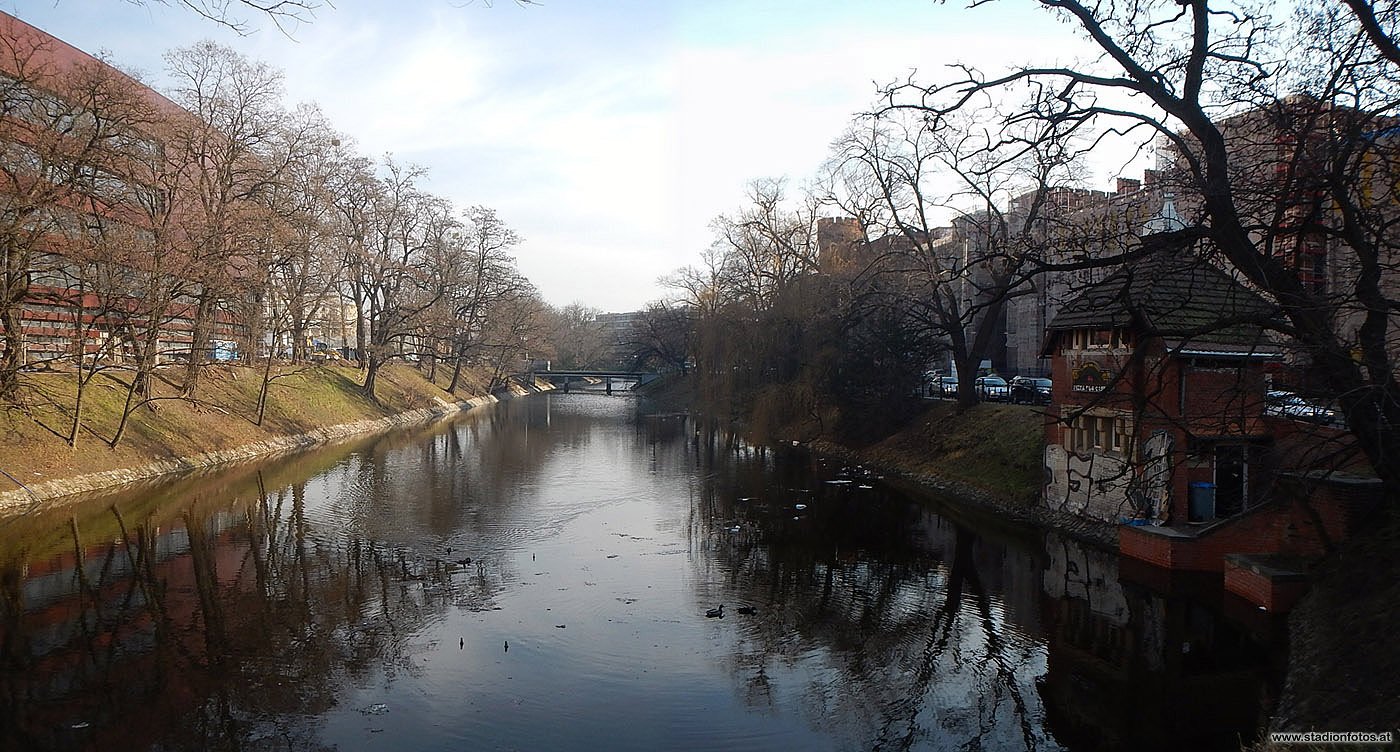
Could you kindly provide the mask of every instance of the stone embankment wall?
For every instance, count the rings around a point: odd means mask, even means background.
[[[0,515],[21,512],[31,506],[73,495],[112,488],[165,475],[251,460],[278,454],[302,450],[351,438],[429,422],[465,410],[521,395],[551,389],[549,385],[537,384],[529,389],[522,388],[493,395],[485,395],[454,403],[441,400],[434,406],[383,417],[321,427],[299,434],[282,436],[198,455],[154,461],[142,465],[44,481],[0,493]]]

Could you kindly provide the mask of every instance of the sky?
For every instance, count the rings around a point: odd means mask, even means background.
[[[870,107],[879,85],[914,74],[931,81],[942,66],[961,60],[992,70],[1016,63],[1065,59],[1067,27],[1014,1],[969,11],[957,0],[548,0],[526,7],[507,0],[335,0],[316,11],[311,23],[280,30],[265,18],[239,10],[256,31],[242,36],[178,5],[107,0],[0,0],[0,8],[91,54],[102,53],[158,90],[165,88],[163,53],[210,39],[284,71],[288,106],[315,102],[366,157],[384,155],[428,168],[427,189],[459,206],[489,205],[525,239],[516,250],[520,268],[553,306],[578,303],[605,311],[634,311],[667,294],[657,279],[695,262],[712,240],[711,219],[741,209],[747,186],[757,178],[786,178],[794,191],[813,177],[852,116]]]

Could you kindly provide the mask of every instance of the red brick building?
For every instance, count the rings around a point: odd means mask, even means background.
[[[108,64],[12,16],[0,12],[0,208],[0,240],[5,248],[0,286],[0,350],[15,347],[23,364],[41,366],[92,356],[118,361],[130,356],[137,340],[155,329],[157,362],[190,358],[196,289],[167,243],[156,243],[159,206],[172,204],[168,186],[157,185],[164,157],[161,133],[169,124],[194,118],[189,112]],[[215,313],[212,338],[220,355],[247,334],[229,310]],[[168,225],[179,220],[166,213]]]
[[[1078,513],[1114,522],[1128,518],[1171,524],[1233,516],[1256,505],[1264,498],[1269,434],[1263,419],[1266,402],[1265,364],[1283,354],[1269,340],[1262,325],[1273,314],[1274,306],[1248,290],[1168,233],[1145,238],[1150,256],[1124,267],[1069,301],[1049,325],[1043,352],[1051,358],[1054,386],[1054,419],[1046,428],[1047,502]]]
[[[1168,570],[1224,572],[1227,589],[1271,610],[1287,608],[1301,590],[1301,573],[1310,562],[1348,534],[1374,504],[1378,481],[1346,473],[1343,462],[1321,463],[1321,455],[1344,458],[1348,435],[1337,427],[1302,421],[1269,410],[1267,366],[1284,355],[1266,332],[1275,307],[1230,277],[1173,232],[1144,237],[1145,258],[1124,267],[1070,301],[1049,326],[1043,352],[1051,359],[1055,389],[1046,430],[1044,503],[1057,509],[1120,524],[1120,552]]]

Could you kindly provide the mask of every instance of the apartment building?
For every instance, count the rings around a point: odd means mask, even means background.
[[[139,357],[164,362],[191,359],[198,294],[197,271],[171,251],[180,222],[167,187],[155,178],[164,167],[163,127],[194,117],[157,92],[112,66],[8,14],[0,13],[0,239],[5,247],[0,288],[0,359],[30,367],[61,367],[83,357],[120,362]],[[200,357],[231,358],[247,330],[228,309],[212,312],[208,349]]]

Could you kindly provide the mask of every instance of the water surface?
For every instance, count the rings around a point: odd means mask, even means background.
[[[0,749],[668,749],[722,750],[1226,748],[1255,727],[1269,662],[1258,640],[1274,626],[1222,617],[1217,584],[1121,582],[1117,557],[1053,536],[977,518],[931,500],[909,498],[880,477],[796,452],[761,451],[704,431],[682,416],[640,416],[632,398],[576,394],[539,396],[479,410],[436,426],[167,484],[0,523]]]

